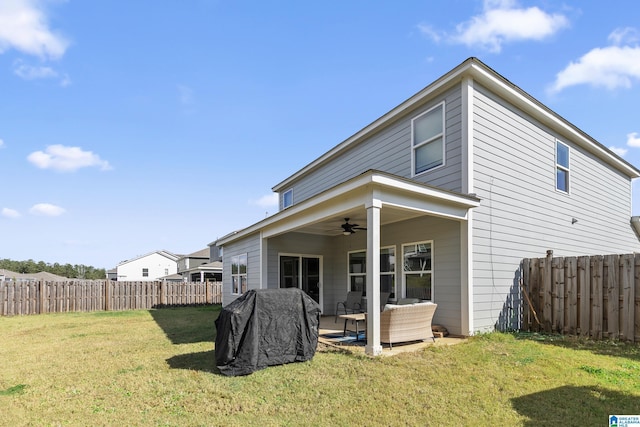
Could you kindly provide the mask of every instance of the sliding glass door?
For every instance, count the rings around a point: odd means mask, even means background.
[[[319,256],[295,255],[280,255],[280,261],[279,265],[280,269],[280,288],[288,288],[293,287],[301,289],[319,303],[321,297],[320,293],[322,277],[321,270],[321,259]]]

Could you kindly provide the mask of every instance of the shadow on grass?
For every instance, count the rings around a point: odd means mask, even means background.
[[[154,320],[173,344],[185,344],[203,342],[215,343],[215,321],[221,309],[221,305],[213,305],[211,306],[179,307],[164,308],[154,309],[149,311]]]
[[[149,311],[155,321],[164,332],[168,339],[174,344],[192,344],[206,342],[210,342],[213,349],[216,336],[215,321],[221,310],[221,305],[208,306],[182,307],[160,308]],[[216,363],[214,350],[176,355],[166,360],[171,369],[177,369],[196,370],[211,373],[219,374]]]
[[[194,370],[218,374],[221,372],[216,368],[215,350],[192,353],[174,356],[168,359],[167,362],[172,369],[179,369]]]
[[[597,387],[562,386],[557,388],[527,395],[512,399],[513,408],[529,420],[522,425],[534,427],[540,426],[563,425],[597,426],[608,425],[608,415],[636,414],[640,413],[640,403],[637,396],[628,395],[614,391]]]
[[[575,350],[589,351],[595,354],[616,357],[621,357],[640,362],[640,344],[627,342],[608,340],[593,340],[579,337],[564,335],[523,332],[514,333],[517,339],[524,339],[538,342],[542,344],[552,345],[568,349]]]

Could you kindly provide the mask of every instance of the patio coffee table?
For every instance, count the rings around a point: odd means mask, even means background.
[[[354,321],[356,326],[355,330],[356,336],[356,340],[359,340],[359,332],[360,334],[359,322],[364,322],[366,319],[366,313],[355,313],[353,314],[346,314],[338,315],[339,318],[344,319],[344,327],[343,336],[347,336],[347,323],[349,320]]]

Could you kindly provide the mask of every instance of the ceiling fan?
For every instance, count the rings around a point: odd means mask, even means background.
[[[343,235],[347,235],[354,234],[356,229],[357,230],[366,230],[366,228],[361,227],[360,228],[358,224],[350,224],[349,222],[349,218],[345,218],[345,223],[341,225],[341,226],[343,230]]]

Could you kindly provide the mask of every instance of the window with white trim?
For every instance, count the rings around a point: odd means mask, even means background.
[[[142,275],[143,277],[147,277],[149,276],[149,272],[148,268],[143,268],[142,271]]]
[[[569,192],[570,174],[569,149],[568,145],[556,140],[556,189],[560,191],[568,193]]]
[[[390,298],[395,298],[396,294],[395,279],[395,246],[380,248],[380,292],[390,292]],[[349,290],[354,291],[362,291],[364,297],[366,294],[366,251],[356,251],[348,253],[348,262]]]
[[[445,157],[444,136],[444,103],[441,103],[422,114],[412,119],[412,146],[413,174],[416,175],[440,166],[444,164]]]
[[[231,272],[232,290],[232,294],[241,294],[247,291],[247,253],[231,257]]]
[[[402,245],[403,257],[403,280],[405,288],[406,298],[416,298],[431,301],[433,300],[433,285],[432,281],[433,277],[432,264],[432,242],[429,241],[407,244]]]
[[[366,292],[366,251],[356,251],[348,253],[348,261],[349,291],[361,291],[365,296]]]
[[[293,189],[290,189],[283,193],[283,209],[285,209],[293,205]]]

